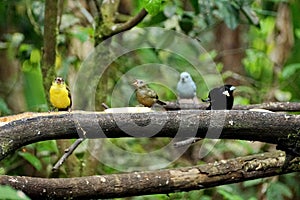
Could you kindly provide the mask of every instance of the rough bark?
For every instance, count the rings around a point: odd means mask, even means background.
[[[44,49],[43,59],[42,72],[44,79],[44,85],[45,91],[48,91],[53,80],[55,75],[55,68],[54,68],[56,56],[56,47],[57,25],[57,20],[58,4],[58,0],[46,0],[45,3],[45,12],[44,33]],[[46,93],[47,99],[49,99],[48,97],[48,93]]]
[[[293,111],[300,111],[300,103],[292,102],[270,102],[266,103],[259,104],[245,105],[235,105],[233,106],[233,110],[241,110],[260,109],[265,109],[271,111],[280,111],[284,112],[288,111],[292,112]],[[166,110],[177,110],[184,109],[189,110],[196,109],[205,110],[208,106],[208,104],[195,104],[197,105],[191,104],[180,104],[180,105],[176,103],[169,103],[165,106],[164,106]]]
[[[5,185],[9,185],[24,192],[30,197],[36,199],[59,199],[63,198],[82,199],[127,197],[136,195],[157,194],[166,194],[174,192],[195,190],[233,183],[260,178],[300,171],[299,164],[299,159],[295,159],[290,163],[289,167],[286,171],[282,171],[281,168],[284,162],[284,153],[280,151],[271,153],[267,153],[216,162],[203,165],[173,169],[142,172],[136,172],[120,174],[93,176],[77,178],[66,178],[54,179],[12,176],[0,175],[0,184]]]
[[[299,134],[300,126],[300,115],[293,115],[278,113],[267,113],[247,111],[239,111],[235,110],[227,111],[183,110],[179,111],[150,112],[146,113],[114,113],[92,112],[76,111],[69,113],[63,112],[56,114],[42,114],[32,118],[25,118],[7,123],[0,128],[0,160],[1,160],[18,148],[25,145],[36,142],[53,139],[65,139],[82,137],[87,138],[108,138],[131,137],[176,137],[180,138],[193,137],[229,139],[237,139],[253,141],[258,141],[276,144],[280,138],[287,138],[289,134]]]

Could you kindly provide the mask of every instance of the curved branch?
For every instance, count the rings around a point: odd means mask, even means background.
[[[53,139],[88,138],[110,138],[133,137],[175,137],[179,138],[196,137],[218,139],[237,139],[253,141],[258,141],[277,144],[279,138],[286,138],[290,134],[297,134],[300,129],[300,115],[293,115],[277,113],[266,113],[247,111],[239,111],[235,110],[227,111],[183,110],[179,111],[156,112],[140,113],[112,113],[94,112],[74,111],[70,113],[66,112],[61,112],[57,114],[42,113],[32,118],[25,118],[7,123],[0,128],[0,161],[9,154],[20,147],[35,142]]]
[[[110,36],[112,36],[124,31],[128,30],[132,28],[141,22],[146,16],[148,14],[146,10],[144,9],[142,9],[138,14],[128,21],[122,24],[117,24],[112,27],[113,31],[112,31]]]
[[[75,178],[64,178],[54,179],[13,176],[0,175],[0,185],[9,185],[24,192],[30,197],[34,199],[61,199],[59,198],[86,199],[111,198],[151,194],[166,194],[175,192],[195,190],[233,183],[254,179],[272,176],[299,171],[299,159],[294,159],[289,165],[288,170],[284,171],[281,170],[284,160],[284,153],[277,151],[272,153],[266,153],[211,163],[203,165],[173,169],[142,172],[136,172],[120,174],[106,175]]]

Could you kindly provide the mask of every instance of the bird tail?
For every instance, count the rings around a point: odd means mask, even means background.
[[[208,99],[201,99],[203,103],[204,102],[211,102],[210,98],[206,98]]]
[[[158,99],[157,99],[156,103],[158,103],[158,104],[163,106],[164,105],[168,105],[166,103]]]

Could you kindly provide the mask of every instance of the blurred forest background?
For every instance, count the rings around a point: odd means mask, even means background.
[[[300,100],[300,2],[296,0],[174,0],[167,1],[157,0],[150,1],[144,0],[140,1],[120,0],[115,12],[102,14],[113,15],[113,21],[109,22],[111,26],[126,21],[145,8],[149,13],[136,27],[159,27],[185,34],[198,41],[207,51],[216,64],[216,68],[221,74],[224,81],[238,87],[235,93],[235,104],[247,105],[273,101],[292,101],[296,102]],[[44,89],[42,67],[44,48],[44,24],[45,0],[0,0],[0,116],[4,116],[29,111],[37,112],[50,110],[47,97],[48,89]],[[99,42],[95,36],[98,32],[96,23],[98,19],[96,1],[82,0],[60,0],[58,10],[58,23],[55,65],[55,73],[66,79],[71,88],[83,61],[92,53]],[[46,141],[29,145],[19,150],[0,163],[0,174],[35,176],[44,177],[70,177],[103,174],[119,173],[118,169],[100,163],[86,151],[87,146],[94,146],[93,151],[101,151],[99,140],[86,141],[64,164],[59,174],[53,175],[51,169],[54,164],[72,141]],[[177,193],[168,195],[156,195],[127,198],[131,199],[189,199],[250,199],[300,199],[300,177],[295,173],[278,177],[266,178],[197,191]],[[170,65],[180,72],[185,71],[193,73],[193,69],[186,60],[154,49],[146,49],[132,52],[131,56],[121,57],[113,62],[107,69],[101,81],[101,93],[97,93],[95,110],[102,110],[100,103],[104,102],[111,106],[111,94],[120,77],[137,65],[154,63]],[[168,167],[188,166],[262,152],[275,150],[275,146],[256,142],[236,141],[222,141],[217,142],[212,151],[204,158],[199,161],[198,154],[201,143],[191,146],[183,156]],[[152,139],[125,139],[109,139],[111,143],[122,149],[138,153],[144,153],[163,147],[171,140],[166,138]],[[174,91],[156,84],[150,86],[157,91],[161,99],[171,101],[177,99]],[[201,78],[196,80],[198,98],[207,98],[208,88]],[[13,198],[16,194],[14,190],[5,186],[0,186],[0,196],[5,194],[4,198]],[[162,76],[170,78],[176,83],[178,79],[162,72]],[[160,37],[161,42],[167,44],[170,37]],[[134,99],[129,102],[130,107],[137,104]],[[127,35],[123,40],[137,39]],[[147,72],[140,74],[136,76],[147,77]],[[214,77],[210,77],[209,83],[214,83]],[[206,145],[210,148],[210,141],[206,141]],[[117,100],[115,105],[123,105]],[[142,161],[135,161],[137,165]]]

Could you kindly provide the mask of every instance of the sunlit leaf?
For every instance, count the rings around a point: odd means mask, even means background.
[[[156,15],[160,10],[162,2],[162,0],[143,0],[143,6],[150,15]]]
[[[285,79],[287,79],[296,73],[296,71],[300,70],[300,63],[295,63],[285,66],[282,72],[282,77]]]
[[[41,55],[39,50],[35,49],[33,50],[32,51],[30,57],[30,62],[35,63],[40,63],[41,59]]]

